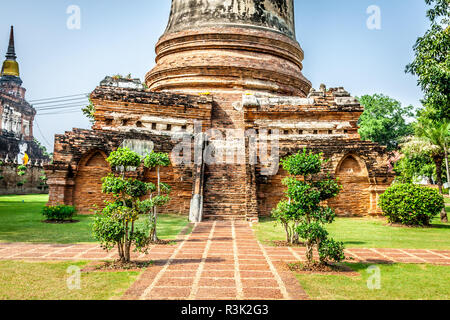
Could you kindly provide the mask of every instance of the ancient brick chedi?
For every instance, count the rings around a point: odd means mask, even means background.
[[[163,172],[163,180],[173,186],[173,200],[164,210],[187,215],[194,221],[205,219],[240,219],[257,220],[259,216],[267,215],[283,195],[282,179],[286,174],[279,166],[279,159],[305,148],[322,153],[329,160],[326,174],[339,177],[344,187],[342,194],[331,203],[340,215],[372,215],[380,213],[377,204],[378,197],[392,181],[385,149],[376,144],[359,140],[357,121],[365,109],[342,88],[327,89],[323,84],[319,90],[311,89],[311,84],[302,74],[304,54],[295,37],[293,0],[230,0],[224,1],[202,0],[173,0],[168,27],[156,46],[157,64],[146,76],[147,89],[133,88],[126,84],[109,85],[105,82],[93,91],[91,98],[96,108],[93,130],[77,130],[56,136],[54,162],[48,169],[50,192],[50,204],[73,204],[83,213],[88,213],[93,204],[102,205],[101,178],[110,171],[105,159],[110,152],[121,146],[128,146],[142,153],[151,150],[171,153],[173,166]],[[134,173],[149,181],[154,179],[154,174],[141,168]]]
[[[22,87],[22,81],[20,77],[19,66],[16,57],[13,26],[11,27],[9,44],[5,60],[2,65],[0,81],[0,194],[46,193],[45,185],[40,178],[43,174],[43,165],[49,161],[49,159],[35,140],[33,134],[33,124],[36,111],[25,99],[26,89]],[[18,176],[17,171],[17,166],[22,163],[26,153],[30,159],[25,176]]]
[[[10,38],[6,58],[2,65],[0,81],[0,160],[7,162],[12,162],[21,163],[23,157],[26,152],[32,160],[40,162],[49,160],[43,155],[42,151],[34,141],[33,132],[33,124],[36,111],[25,99],[26,89],[22,87],[22,81],[20,77],[19,66],[16,58],[13,27],[11,27]]]

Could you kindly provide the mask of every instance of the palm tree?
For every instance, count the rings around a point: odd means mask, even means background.
[[[442,167],[445,159],[447,170],[447,180],[450,184],[449,157],[450,133],[450,122],[447,120],[440,122],[421,120],[416,126],[416,136],[412,137],[403,145],[403,149],[409,152],[426,154],[432,158],[436,167],[437,184],[438,184],[440,193],[443,194]],[[441,222],[449,222],[445,208],[441,214]]]

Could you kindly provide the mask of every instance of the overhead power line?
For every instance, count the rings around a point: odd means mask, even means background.
[[[35,119],[35,123],[42,137],[47,144],[47,148],[50,150],[52,145],[47,139],[44,134],[43,134],[38,122]]]
[[[82,107],[80,106],[72,106],[74,107],[69,107],[61,109],[51,109],[39,111],[37,114],[39,115],[41,114],[50,112],[55,113],[67,111],[73,110],[75,111],[82,110]]]
[[[57,100],[46,102],[34,103],[33,106],[52,104],[56,104],[68,102],[73,101],[77,101],[81,100],[88,101],[87,97],[80,97],[78,98],[67,99],[61,100]]]
[[[28,101],[32,104],[38,102],[47,101],[51,102],[48,100],[56,100],[60,99],[71,98],[80,96],[89,97],[89,94],[91,93],[83,93],[85,94],[80,94],[64,96],[50,98],[40,99],[39,99]]]
[[[81,111],[79,110],[75,110],[73,111],[56,112],[46,113],[37,114],[37,116],[49,116],[58,115],[71,114],[78,113]]]
[[[49,110],[56,109],[63,109],[68,107],[77,106],[85,107],[87,106],[87,102],[86,104],[81,102],[74,102],[76,103],[63,104],[47,106],[39,107],[41,108],[36,108],[37,111]]]

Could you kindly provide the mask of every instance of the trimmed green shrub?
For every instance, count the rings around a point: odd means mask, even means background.
[[[317,264],[314,260],[314,249],[318,250],[320,260],[318,264],[325,265],[332,261],[339,262],[345,259],[343,243],[335,241],[330,238],[325,226],[332,223],[336,216],[333,210],[323,203],[327,200],[335,197],[340,193],[341,187],[336,179],[319,175],[323,169],[323,165],[327,160],[322,160],[323,154],[315,154],[304,149],[303,151],[282,160],[283,168],[291,175],[283,180],[283,184],[287,187],[286,196],[271,213],[284,228],[287,236],[287,243],[299,243],[300,238],[306,240],[306,266],[311,267]]]
[[[113,168],[117,167],[119,170],[110,174],[102,179],[102,192],[113,197],[115,201],[105,201],[106,207],[96,216],[93,226],[93,235],[101,244],[102,248],[108,251],[116,247],[120,258],[120,262],[127,263],[131,261],[131,249],[134,248],[135,252],[147,253],[152,238],[149,235],[151,226],[149,220],[144,226],[136,224],[141,214],[147,213],[142,209],[153,209],[147,206],[154,205],[154,202],[143,207],[141,199],[147,198],[149,192],[153,192],[157,189],[154,184],[144,182],[138,179],[130,178],[125,178],[125,171],[121,168],[133,167],[138,168],[141,164],[141,157],[136,153],[126,148],[120,148],[116,151],[111,153],[107,160]]]
[[[398,223],[411,226],[426,226],[430,225],[433,218],[440,214],[445,206],[443,197],[438,191],[434,189],[413,184],[395,184],[388,189],[380,198],[379,204],[384,214],[390,223]]]
[[[70,206],[61,205],[59,206],[52,206],[44,207],[42,212],[45,217],[50,221],[60,221],[71,220],[73,217],[76,211],[74,207]]]

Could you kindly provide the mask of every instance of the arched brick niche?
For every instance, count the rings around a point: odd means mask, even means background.
[[[84,155],[80,161],[75,179],[75,187],[73,197],[73,203],[79,214],[92,214],[95,205],[100,208],[104,207],[104,201],[111,199],[101,192],[102,186],[101,178],[106,177],[111,170],[106,160],[107,156],[102,150],[94,150]]]
[[[354,154],[348,154],[342,158],[336,169],[336,176],[343,187],[343,189],[338,197],[329,201],[329,205],[335,209],[336,213],[340,216],[365,216],[369,214],[370,206],[370,182],[366,165],[361,158]]]

